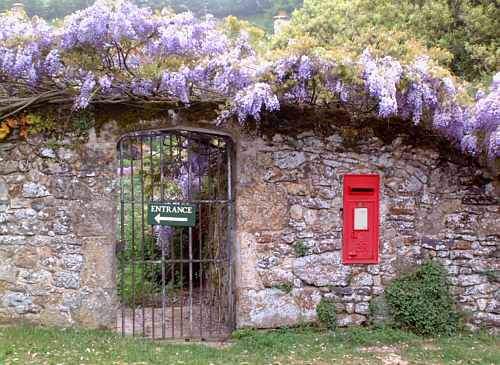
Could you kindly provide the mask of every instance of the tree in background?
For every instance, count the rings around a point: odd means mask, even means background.
[[[302,6],[303,0],[136,0],[137,5],[146,6],[157,9],[165,7],[171,8],[176,12],[190,11],[198,15],[210,13],[217,17],[235,16],[244,19],[248,20],[270,32],[273,30],[272,26],[273,18],[281,9],[290,14],[296,9]]]
[[[0,0],[0,12],[11,9],[12,5],[15,3],[23,3],[26,11],[29,16],[38,16],[50,20],[63,17],[76,11],[87,7],[93,4],[95,0],[21,0],[23,1],[15,0]]]
[[[170,8],[176,12],[181,12],[190,11],[198,15],[209,13],[221,18],[231,15],[246,19],[250,19],[271,30],[272,17],[276,15],[279,10],[284,10],[290,13],[302,4],[302,0],[135,0],[133,2],[142,7],[150,7],[154,9],[160,9],[165,7]],[[32,16],[36,15],[44,18],[50,20],[63,17],[73,12],[87,7],[93,4],[95,0],[0,0],[0,12],[10,9],[15,2],[22,2],[25,6],[28,15]]]
[[[335,0],[305,0],[303,7],[294,13],[290,25],[274,42],[275,48],[287,47],[289,38],[307,40],[307,44],[325,48],[335,48],[353,56],[359,55],[368,45],[376,52],[392,55],[400,59],[415,57],[421,50],[421,46],[426,46],[432,56],[442,64],[450,67],[454,73],[470,81],[479,81],[492,75],[499,67],[500,52],[499,48],[500,30],[500,3],[496,0]]]
[[[230,15],[245,18],[261,14],[268,14],[269,19],[276,15],[279,10],[284,10],[290,13],[295,9],[301,6],[303,2],[302,0],[136,0],[135,2],[142,6],[149,6],[153,8],[170,7],[178,12],[189,10],[190,11],[197,14],[211,13],[216,16],[223,17]]]
[[[296,9],[289,28],[274,41],[275,48],[283,48],[288,45],[288,38],[303,40],[307,47],[314,45],[323,48],[335,48],[339,53],[357,57],[369,44],[374,51],[395,56],[401,59],[414,57],[420,53],[427,53],[443,65],[448,67],[457,75],[469,81],[489,81],[489,77],[499,68],[500,50],[500,2],[496,0],[305,0],[304,7],[302,0],[134,0],[136,4],[157,9],[168,7],[177,12],[190,11],[198,15],[211,13],[220,18],[232,15],[245,19],[271,32],[272,28],[272,18],[280,10],[285,10],[290,14]],[[77,10],[93,5],[94,0],[22,0],[29,16],[37,15],[50,20],[63,17]],[[17,0],[0,0],[0,11],[10,9]]]

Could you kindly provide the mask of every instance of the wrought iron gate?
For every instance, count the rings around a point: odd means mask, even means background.
[[[123,335],[134,335],[152,338],[221,338],[230,333],[234,325],[231,248],[232,197],[231,184],[231,141],[228,137],[197,132],[176,130],[133,133],[123,137],[118,144],[119,163],[118,172],[120,183],[117,261],[118,265],[118,288],[121,304],[117,327]],[[180,202],[193,204],[197,207],[195,225],[191,227],[174,227],[159,225],[148,225],[147,208],[151,202],[159,203]]]

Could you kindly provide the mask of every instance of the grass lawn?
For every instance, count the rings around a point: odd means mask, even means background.
[[[201,365],[218,364],[263,365],[270,364],[274,365],[377,364],[500,364],[500,338],[481,334],[466,334],[445,338],[426,339],[394,329],[353,329],[334,333],[324,332],[312,328],[284,329],[273,331],[237,331],[230,345],[218,348],[194,344],[176,344],[121,337],[113,333],[104,331],[46,329],[21,326],[0,328],[0,365],[27,364],[62,364],[66,365],[93,364],[158,364],[167,365],[172,364]]]

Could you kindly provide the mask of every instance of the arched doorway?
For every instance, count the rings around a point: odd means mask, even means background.
[[[117,234],[119,245],[117,252],[117,285],[120,302],[117,329],[124,335],[135,335],[153,338],[223,338],[234,328],[234,312],[231,233],[233,217],[231,173],[232,142],[228,136],[188,130],[137,131],[123,136],[118,143],[119,166],[117,171],[119,178],[119,190]]]

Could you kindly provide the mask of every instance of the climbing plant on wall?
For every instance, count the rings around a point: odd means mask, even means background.
[[[418,52],[403,59],[379,54],[368,47],[357,57],[343,57],[341,53],[308,46],[307,41],[290,39],[287,46],[274,53],[266,50],[245,27],[230,27],[210,16],[199,18],[190,13],[173,14],[167,11],[155,12],[126,1],[99,0],[89,8],[72,14],[59,23],[50,25],[38,18],[29,19],[25,14],[7,12],[0,17],[0,138],[6,138],[16,126],[16,120],[47,106],[78,112],[99,105],[131,105],[143,108],[152,105],[167,108],[189,108],[198,104],[210,104],[218,114],[214,124],[236,118],[241,124],[251,119],[259,121],[263,112],[274,112],[285,104],[314,105],[328,108],[341,107],[359,117],[372,116],[386,119],[398,117],[437,131],[468,153],[486,156],[491,160],[500,157],[500,74],[496,75],[490,88],[473,95],[468,87],[426,54],[424,45],[417,47]]]

